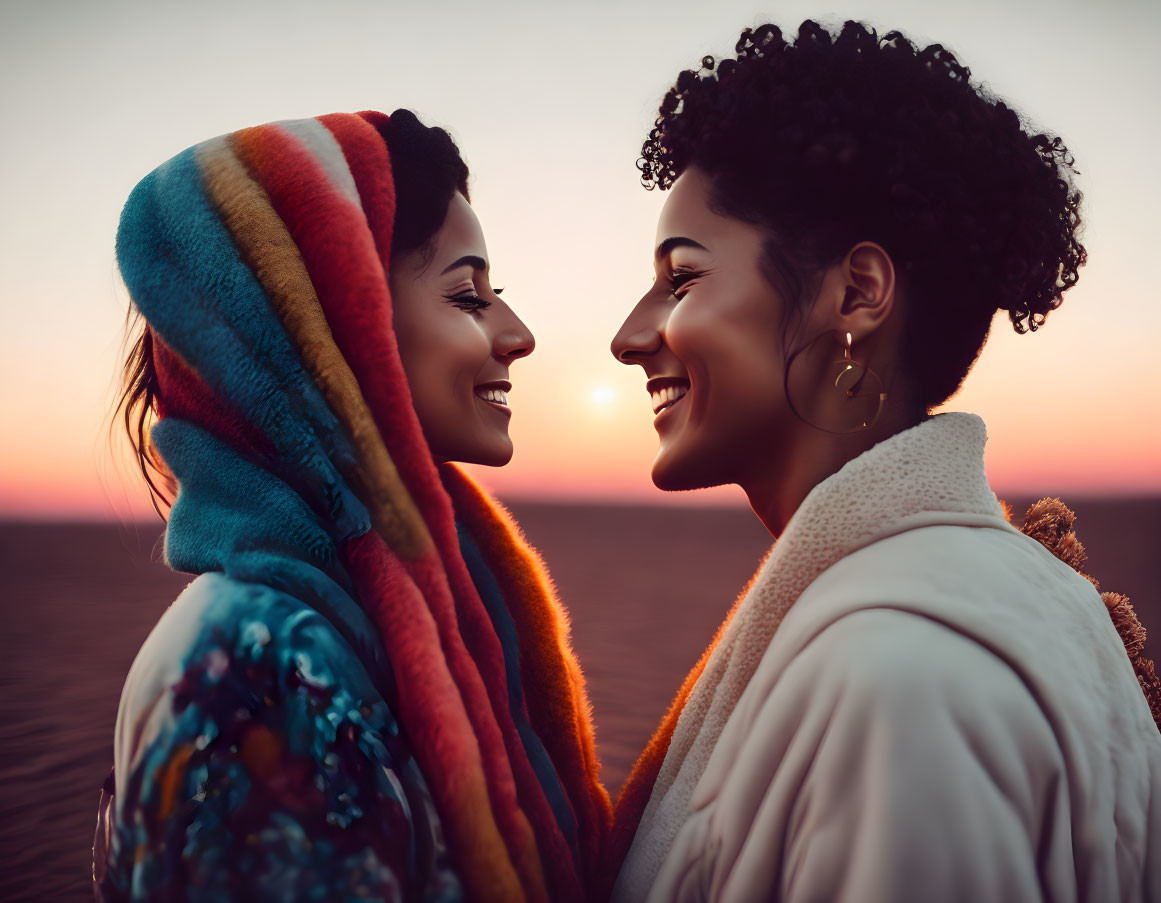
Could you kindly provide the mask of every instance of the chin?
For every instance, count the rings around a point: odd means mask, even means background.
[[[500,440],[495,440],[471,445],[462,449],[450,459],[463,463],[495,467],[502,467],[509,463],[513,455],[514,449],[510,438],[505,436]]]
[[[715,473],[715,469],[705,457],[686,454],[678,454],[662,449],[654,460],[651,472],[651,478],[655,486],[664,491],[687,491],[707,488],[731,482]]]

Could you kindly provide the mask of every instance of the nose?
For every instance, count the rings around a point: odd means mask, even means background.
[[[511,309],[504,305],[507,315],[499,325],[493,339],[493,353],[496,357],[509,361],[528,356],[535,349],[535,339],[529,329]]]
[[[661,348],[662,343],[660,318],[655,314],[650,303],[650,295],[646,294],[638,303],[623,323],[611,342],[610,351],[617,360],[627,365],[644,364],[645,359],[654,354]]]

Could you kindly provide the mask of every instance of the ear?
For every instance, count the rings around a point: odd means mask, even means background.
[[[837,331],[841,333],[849,332],[858,340],[866,337],[878,330],[890,315],[895,305],[896,282],[894,265],[888,253],[878,244],[871,242],[860,242],[854,246],[839,265],[837,275],[842,285],[842,298],[838,311]]]

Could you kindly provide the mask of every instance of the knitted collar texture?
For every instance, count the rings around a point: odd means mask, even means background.
[[[694,788],[729,717],[788,610],[808,586],[828,567],[864,546],[914,528],[943,524],[1009,528],[1002,508],[987,482],[982,461],[987,432],[982,419],[970,413],[941,414],[884,440],[813,487],[767,555],[753,581],[734,606],[706,653],[687,677],[670,710],[632,772],[618,800],[604,869],[606,881],[617,881],[613,899],[643,899],[676,835]]]

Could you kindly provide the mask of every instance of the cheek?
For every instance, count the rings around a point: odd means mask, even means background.
[[[458,311],[460,319],[449,321],[448,327],[440,332],[431,349],[431,356],[440,362],[440,368],[457,381],[466,379],[474,384],[475,377],[490,357],[490,343],[472,316]]]
[[[740,403],[747,398],[768,395],[780,389],[782,382],[782,337],[776,313],[766,292],[753,297],[742,296],[739,303],[691,304],[692,298],[676,308],[671,315],[666,335],[667,343],[688,371],[695,386],[699,384],[713,396],[727,392],[734,401]]]
[[[479,327],[468,313],[452,309],[446,313],[442,311],[408,322],[400,332],[400,350],[415,403],[421,414],[431,410],[447,409],[461,403],[463,393],[472,391],[476,375],[490,357],[490,345]]]
[[[471,315],[453,308],[448,311],[424,311],[424,316],[404,319],[397,325],[397,336],[414,410],[432,452],[438,457],[454,459],[463,454],[463,443],[473,428],[475,408],[474,385],[478,373],[490,356],[490,345]]]

